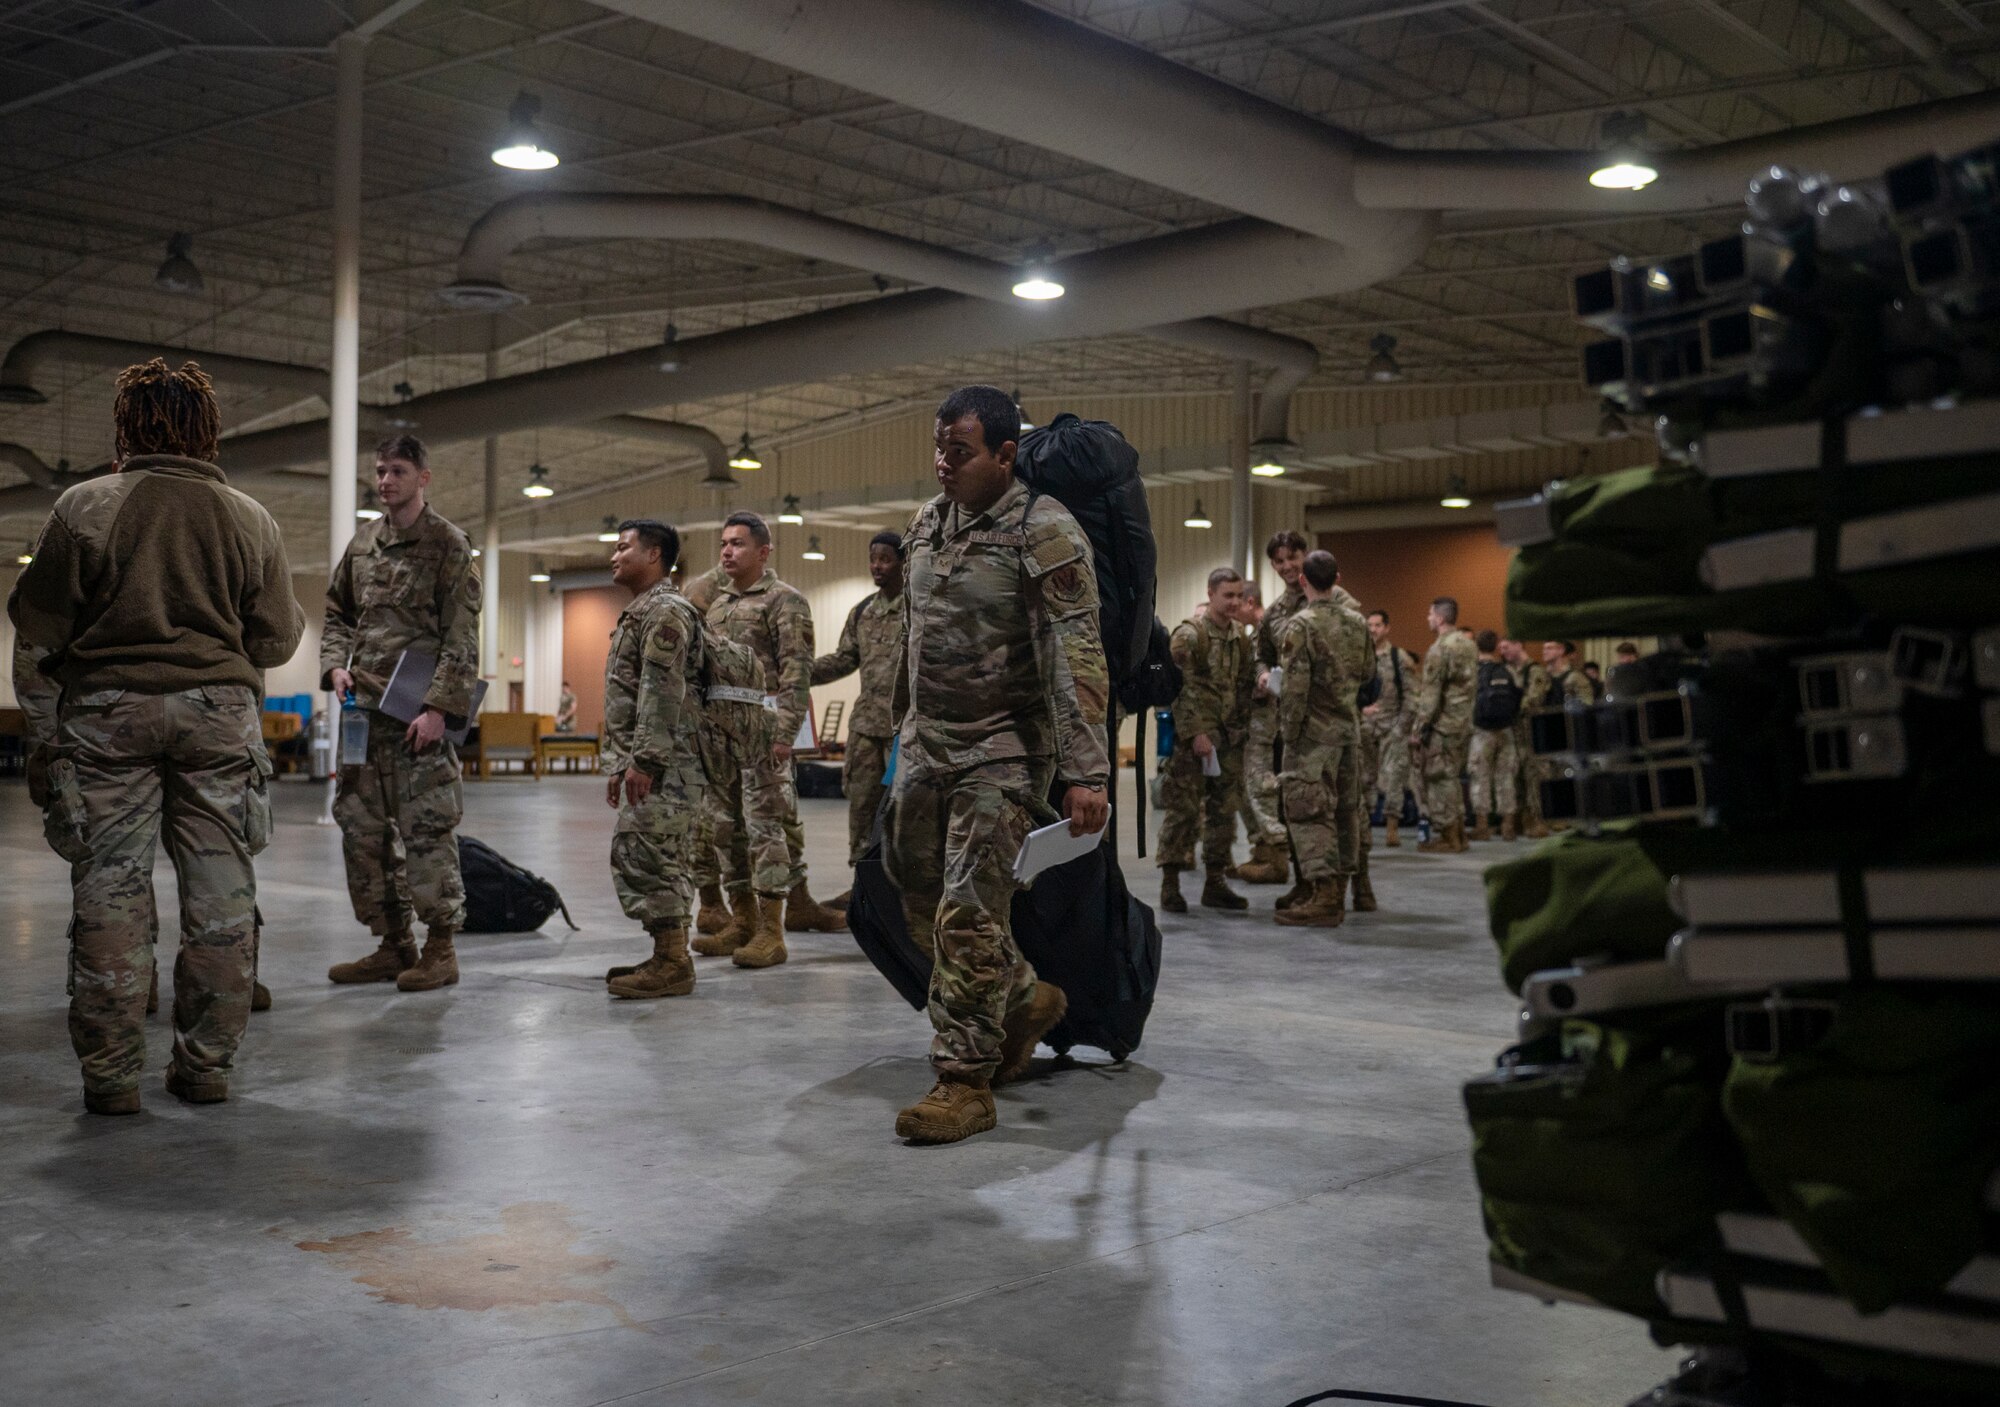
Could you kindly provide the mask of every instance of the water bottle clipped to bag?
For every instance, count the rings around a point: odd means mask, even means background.
[[[339,767],[360,767],[366,760],[369,735],[369,719],[367,711],[358,708],[350,694],[342,697],[340,726]]]

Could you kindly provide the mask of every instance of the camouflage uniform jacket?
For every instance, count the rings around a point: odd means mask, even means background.
[[[1364,617],[1329,598],[1308,602],[1306,608],[1293,618],[1280,638],[1280,662],[1285,672],[1279,698],[1279,735],[1289,748],[1301,745],[1308,735],[1352,743],[1358,739],[1359,708],[1355,694],[1372,670],[1373,654]]]
[[[682,593],[699,614],[705,615],[719,593],[723,582],[728,579],[718,564],[687,581]]]
[[[1251,640],[1235,625],[1208,618],[1186,620],[1170,636],[1171,655],[1185,676],[1182,688],[1171,705],[1176,737],[1191,740],[1198,734],[1206,734],[1216,741],[1225,733],[1241,736],[1247,723],[1250,698],[1256,679]]]
[[[1423,663],[1423,677],[1413,730],[1420,733],[1436,732],[1456,736],[1470,734],[1476,689],[1478,652],[1471,638],[1455,628],[1441,635],[1428,652]]]
[[[1381,680],[1380,707],[1375,717],[1382,719],[1395,719],[1406,728],[1413,718],[1421,683],[1422,665],[1415,655],[1391,643],[1382,646],[1375,651],[1377,677]]]
[[[1278,599],[1267,607],[1256,633],[1256,657],[1261,672],[1279,663],[1279,640],[1285,626],[1306,607],[1307,601],[1302,588],[1296,585],[1286,587]]]
[[[1544,668],[1539,692],[1527,695],[1526,706],[1530,708],[1549,707],[1572,701],[1588,704],[1594,701],[1594,692],[1587,676],[1579,669],[1569,669],[1558,675],[1549,674]],[[1559,687],[1561,695],[1560,700],[1554,696]]]
[[[404,650],[412,647],[437,658],[436,674],[423,702],[455,720],[467,716],[479,670],[480,579],[466,535],[427,504],[408,529],[398,529],[387,515],[359,527],[329,581],[320,654],[321,688],[331,689],[331,670],[344,667],[354,675],[357,704],[375,709]]]
[[[974,515],[940,496],[920,510],[905,536],[908,668],[900,672],[899,705],[907,700],[900,733],[899,778],[952,772],[1000,759],[1051,758],[1061,783],[1103,787],[1110,772],[1104,726],[1109,696],[1108,671],[1099,635],[1096,581],[1088,539],[1056,499],[1034,495],[1017,479],[988,510]]]
[[[599,745],[605,773],[614,774],[635,766],[657,780],[670,773],[684,773],[688,781],[704,780],[697,739],[703,706],[701,695],[701,621],[691,605],[664,579],[624,607],[612,632],[606,666],[603,726]]]
[[[763,664],[767,683],[777,703],[771,737],[788,745],[795,738],[810,708],[810,678],[814,654],[814,632],[810,606],[800,591],[780,581],[769,567],[748,588],[739,588],[725,575],[714,602],[706,609],[707,626],[717,634],[749,648]]]
[[[1550,683],[1550,678],[1544,666],[1534,661],[1526,661],[1520,668],[1510,670],[1523,692],[1522,711],[1524,715],[1547,706]]]
[[[850,732],[883,739],[895,734],[894,696],[906,627],[904,596],[888,597],[878,590],[859,602],[847,615],[836,650],[813,661],[810,682],[815,686],[831,683],[859,670],[859,693],[851,715]]]

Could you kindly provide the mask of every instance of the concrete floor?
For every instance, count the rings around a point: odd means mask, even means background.
[[[644,946],[618,912],[605,865],[611,820],[594,777],[468,786],[466,829],[555,880],[583,931],[465,940],[462,984],[437,995],[329,986],[325,966],[369,946],[348,916],[335,831],[314,825],[318,788],[283,785],[276,842],[260,863],[272,1012],[253,1018],[228,1104],[187,1108],[146,1077],[146,1113],[118,1120],[84,1116],[64,1023],[65,878],[18,783],[0,784],[0,943],[8,952],[0,1006],[0,1401],[27,1404],[801,1404],[1283,1404],[1329,1386],[1432,1395],[1500,1407],[1620,1407],[1670,1368],[1634,1321],[1490,1290],[1457,1087],[1507,1040],[1512,1018],[1481,923],[1477,871],[1504,847],[1444,858],[1376,850],[1382,911],[1329,934],[1276,929],[1262,887],[1251,915],[1166,917],[1166,968],[1147,1040],[1130,1065],[1058,1071],[1000,1094],[1000,1129],[954,1148],[907,1149],[892,1137],[893,1111],[927,1089],[926,1029],[843,935],[797,940],[789,965],[756,975],[705,959],[693,997],[654,1004],[607,1001],[599,974]],[[843,889],[841,802],[807,802],[816,889]],[[150,1071],[164,1067],[168,1029],[154,1018]],[[171,928],[171,871],[161,865],[162,907]],[[1152,898],[1150,862],[1127,867]]]

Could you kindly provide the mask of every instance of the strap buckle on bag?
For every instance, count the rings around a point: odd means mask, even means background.
[[[1711,765],[1706,759],[1692,756],[1641,760],[1589,769],[1571,767],[1542,782],[1540,792],[1545,818],[1557,820],[1579,820],[1589,825],[1624,819],[1653,820],[1694,819],[1706,822],[1710,817]]]
[[[1903,689],[1887,652],[1853,652],[1810,657],[1796,661],[1802,712],[1808,720],[1818,717],[1857,713],[1889,713],[1902,707]]]
[[[1530,715],[1530,746],[1537,755],[1581,757],[1663,753],[1691,749],[1709,737],[1709,706],[1695,683],[1683,680],[1677,687],[1608,698],[1597,705],[1570,700],[1560,709],[1541,709]]]
[[[1805,779],[1809,782],[1873,780],[1902,777],[1908,771],[1908,750],[1903,722],[1895,716],[1886,714],[1828,719],[1805,719]]]
[[[1900,626],[1893,633],[1890,644],[1891,671],[1898,681],[1922,693],[1948,699],[1963,697],[1971,663],[1966,637],[1955,632],[1912,626]]]
[[[1795,998],[1774,994],[1757,1003],[1732,1003],[1726,1010],[1726,1041],[1731,1055],[1753,1064],[1768,1064],[1822,1043],[1830,1031],[1838,1012],[1838,1003],[1830,1000]]]

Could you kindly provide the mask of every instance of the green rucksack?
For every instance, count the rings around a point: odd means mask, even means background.
[[[1722,1107],[1741,1142],[1757,1186],[1817,1254],[1828,1277],[1865,1314],[1940,1288],[1982,1248],[1987,1189],[2000,1155],[2000,994],[1943,986],[1876,986],[1838,989],[1829,1026],[1819,1041],[1764,1062],[1737,1057],[1722,1090]]]
[[[1493,1261],[1525,1276],[1650,1319],[1667,1315],[1654,1281],[1665,1265],[1718,1243],[1717,1213],[1749,1204],[1750,1195],[1739,1152],[1722,1118],[1716,1090],[1725,1064],[1719,1007],[1713,1003],[1625,1019],[1615,1026],[1575,1020],[1506,1053],[1494,1073],[1468,1083],[1462,1092],[1473,1131],[1473,1159]]]

